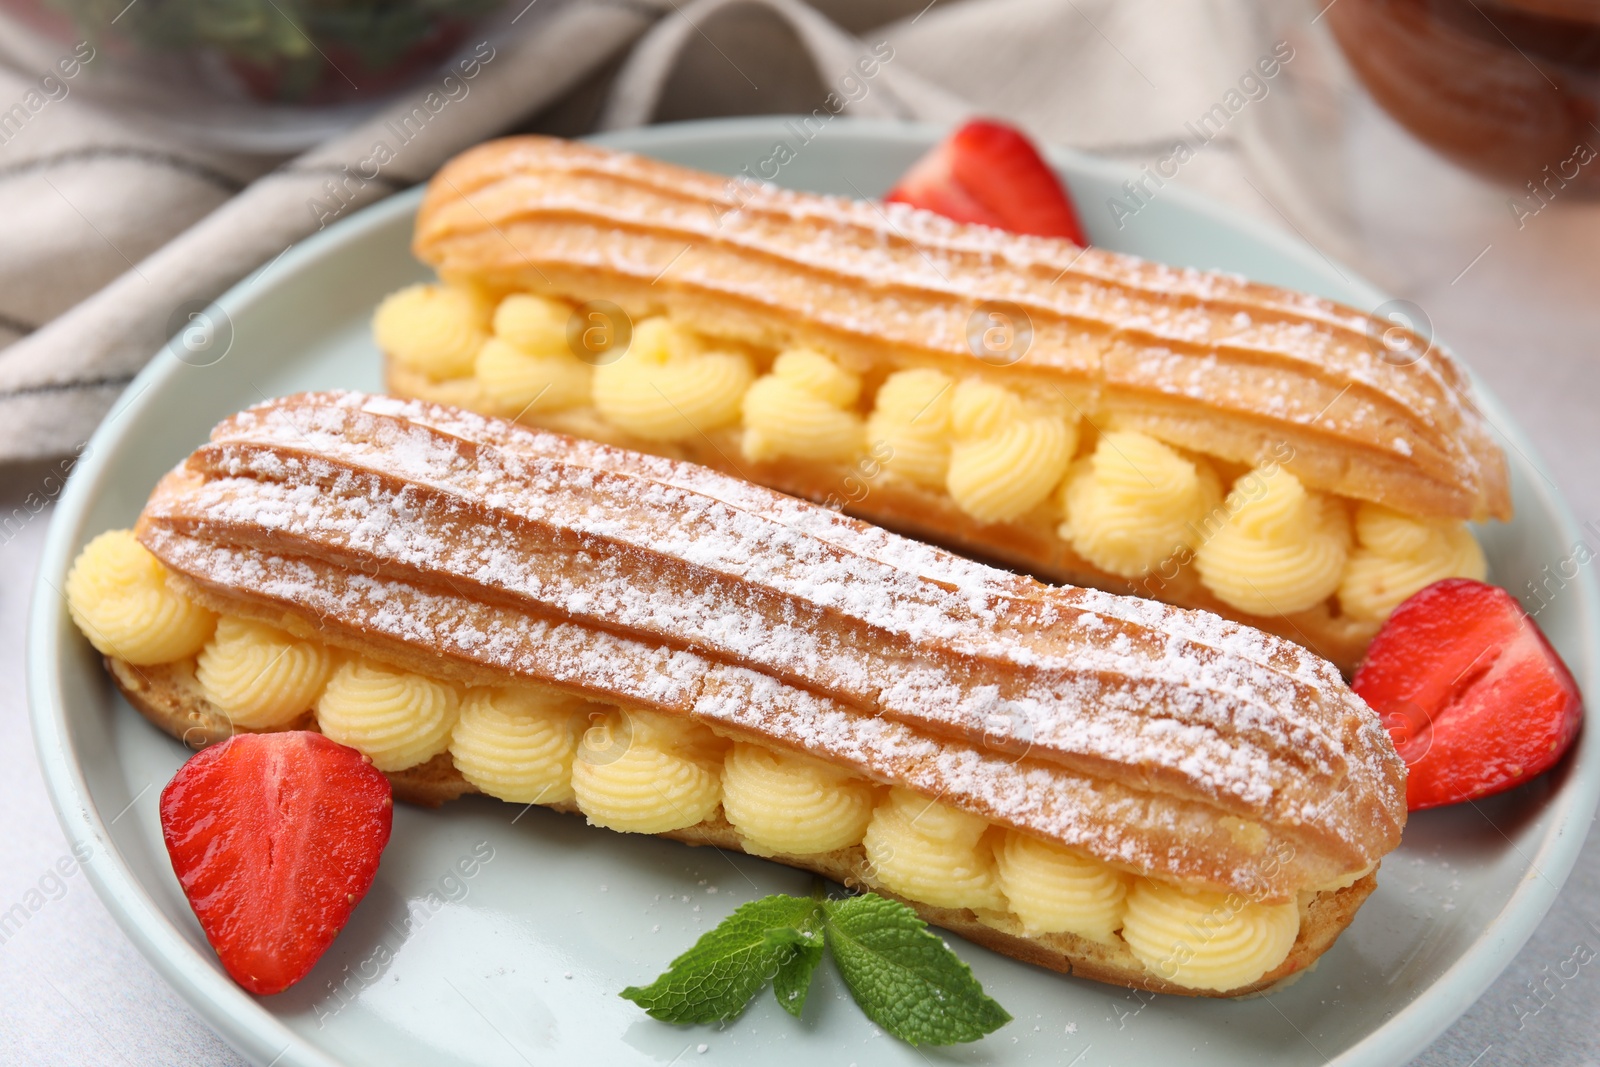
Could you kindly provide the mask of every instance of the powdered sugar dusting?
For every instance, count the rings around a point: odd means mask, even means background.
[[[1202,420],[1226,410],[1270,423],[1308,455],[1324,446],[1308,427],[1358,443],[1380,462],[1411,470],[1459,508],[1502,507],[1503,459],[1475,405],[1466,375],[1431,339],[1407,333],[1408,343],[1427,357],[1397,362],[1383,343],[1402,331],[1391,323],[1331,302],[1217,273],[1152,264],[1127,255],[958,223],[900,204],[881,205],[741,183],[621,153],[549,139],[521,139],[483,147],[445,170],[418,216],[417,245],[423,258],[446,272],[551,277],[609,277],[768,311],[776,318],[901,351],[920,351],[966,363],[973,359],[966,337],[969,315],[983,301],[1006,301],[1023,309],[1031,320],[1033,343],[1014,369],[1049,369],[1045,379],[1101,392],[1152,394]],[[1303,467],[1311,478],[1342,467],[1331,454]]]
[[[1066,839],[1066,814],[1024,816],[1033,789],[983,793],[977,768],[1016,762],[1040,781],[1098,781],[1134,773],[1146,805],[1154,794],[1279,825],[1347,855],[1379,825],[1397,826],[1398,763],[1371,714],[1327,666],[1297,646],[1202,613],[1082,590],[1050,588],[839,517],[818,507],[682,464],[527,430],[441,407],[345,393],[274,401],[229,420],[153,498],[145,516],[152,549],[178,571],[256,593],[313,615],[358,619],[415,648],[446,641],[458,654],[525,674],[517,619],[549,631],[553,620],[609,644],[611,659],[572,658],[565,677],[613,693],[629,676],[617,661],[640,651],[625,700],[678,706],[649,686],[654,671],[744,668],[780,687],[945,752],[971,752],[976,763],[944,766],[987,815]],[[470,619],[472,605],[494,605],[477,629],[456,620],[445,633],[418,604],[426,596]]]

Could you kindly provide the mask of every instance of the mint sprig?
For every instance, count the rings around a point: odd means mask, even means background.
[[[626,988],[620,995],[640,1005],[654,1018],[673,1023],[710,1023],[731,1020],[742,1013],[750,1000],[793,959],[801,945],[822,939],[817,929],[822,909],[816,900],[774,894],[742,905],[678,958],[650,986]]]
[[[905,905],[871,893],[837,900],[776,894],[741,906],[682,955],[650,986],[626,988],[621,994],[660,1020],[679,1024],[723,1022],[737,1017],[770,979],[780,1006],[796,1017],[801,1017],[811,980],[826,951],[831,952],[848,989],[865,1014],[888,1033],[911,1044],[946,1045],[977,1040],[1010,1021],[1012,1016],[984,992],[969,968]]]
[[[912,1044],[947,1045],[977,1040],[1004,1025],[1012,1018],[998,1003],[986,995],[971,970],[909,907],[874,894],[828,902],[827,944],[849,990],[866,1015],[886,1031]]]
[[[793,955],[779,967],[773,979],[774,994],[780,1005],[796,1018],[801,1018],[812,978],[825,953],[825,936],[819,929],[814,936],[796,944]],[[823,908],[817,905],[817,916],[824,916]]]

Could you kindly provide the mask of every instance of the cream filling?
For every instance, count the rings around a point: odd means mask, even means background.
[[[1357,871],[1348,873],[1327,883],[1312,888],[1310,892],[1333,892],[1347,888],[1376,870],[1379,862],[1374,860],[1371,864]]]
[[[1133,953],[1154,975],[1185,988],[1225,991],[1257,981],[1283,961],[1296,940],[1300,913],[1295,903],[1265,904],[1247,901],[1235,895],[1185,889],[1147,879],[1137,879],[1128,897],[1121,935]]]
[[[403,365],[435,379],[471,377],[479,350],[487,339],[490,316],[485,302],[474,291],[457,286],[418,284],[392,293],[381,302],[374,314],[372,326],[376,342],[382,350]]]
[[[83,548],[66,578],[65,591],[71,618],[98,651],[139,667],[181,660],[198,653],[211,637],[217,617],[169,586],[165,567],[138,542],[131,530],[114,530],[100,534]]]
[[[690,439],[739,422],[742,400],[755,378],[749,359],[741,354],[710,349],[695,335],[659,317],[640,322],[633,328],[630,346],[621,357],[596,367],[593,380],[594,403],[601,417],[631,435],[648,440],[671,441]]]
[[[951,449],[951,403],[955,380],[934,369],[911,369],[890,374],[877,392],[865,427],[870,449],[877,445],[875,452],[886,456],[882,463],[890,474],[927,488],[943,490],[948,475]]]
[[[951,399],[952,444],[945,487],[959,508],[979,522],[994,523],[1020,518],[1045,501],[1062,481],[1076,445],[1076,423],[1053,410],[1027,400],[1011,390],[974,378],[957,383]]]
[[[1341,499],[1307,490],[1297,478],[1282,467],[1255,469],[1238,479],[1224,504],[1222,523],[1199,544],[1195,561],[1202,583],[1224,603],[1257,615],[1284,615],[1306,610],[1326,601],[1339,586],[1349,552],[1351,535],[1348,509]]]
[[[495,310],[492,323],[493,335],[479,347],[474,364],[474,376],[494,413],[515,418],[527,413],[565,410],[592,404],[592,365],[578,358],[570,347],[567,330],[571,312],[562,302],[516,293],[503,299]]]
[[[821,462],[850,463],[863,451],[863,422],[853,409],[861,390],[860,378],[815,350],[796,348],[783,351],[776,358],[770,373],[758,379],[742,397],[743,455],[754,461],[768,461],[788,456],[801,457]]]
[[[448,744],[452,762],[467,781],[486,794],[513,803],[557,804],[573,801],[572,771],[583,725],[583,702],[531,686],[471,690],[463,703]]]
[[[1011,908],[1028,934],[1068,932],[1100,942],[1110,942],[1122,925],[1130,877],[1080,853],[1013,830],[1007,831],[995,850],[998,884]]]
[[[759,745],[742,742],[735,744],[722,765],[723,810],[748,852],[758,855],[780,854],[801,856],[825,853],[859,844],[873,815],[876,789],[872,784],[829,764],[805,756],[779,752]]]
[[[361,657],[353,657],[336,669],[314,705],[320,730],[330,739],[358,750],[369,757],[380,771],[399,771],[424,762],[447,749],[459,712],[462,692],[453,684],[402,670]]]
[[[1119,935],[1152,972],[1180,987],[1228,990],[1253,981],[1283,961],[1299,930],[1296,906],[1242,903],[1218,894],[1195,893],[1121,872],[1092,858],[897,787],[885,788],[810,757],[723,739],[699,723],[642,709],[603,708],[542,687],[521,685],[470,690],[361,657],[340,654],[308,638],[232,616],[214,624],[208,612],[197,637],[169,645],[167,663],[201,653],[199,677],[207,696],[230,714],[258,712],[266,725],[278,725],[312,709],[324,735],[365,753],[381,771],[402,771],[447,750],[463,777],[486,794],[517,803],[574,803],[591,823],[624,832],[659,833],[691,827],[722,811],[752,854],[816,855],[861,845],[866,857],[864,882],[930,905],[1013,917],[1028,935],[1068,933],[1113,944]],[[92,541],[75,563],[68,593],[114,588],[130,569],[139,575],[137,599],[177,597],[180,612],[202,612],[169,588],[164,567],[122,530]],[[143,611],[130,616],[159,627],[164,613]],[[73,604],[74,618],[98,605],[92,598]]]
[[[889,475],[947,495],[958,510],[983,524],[1016,521],[1047,504],[1059,521],[1058,535],[1086,560],[1109,574],[1138,579],[1169,559],[1193,556],[1200,581],[1225,604],[1262,617],[1294,614],[1325,603],[1360,623],[1379,623],[1406,595],[1443,576],[1480,576],[1482,553],[1464,523],[1399,518],[1425,531],[1412,545],[1395,549],[1393,534],[1363,538],[1361,512],[1353,551],[1348,513],[1354,502],[1304,489],[1292,475],[1269,468],[1251,471],[1220,504],[1215,474],[1207,460],[1184,455],[1145,434],[1113,431],[1100,437],[1093,453],[1072,462],[1078,437],[1076,412],[976,377],[959,380],[928,367],[893,372],[865,399],[861,379],[826,353],[796,347],[775,354],[769,373],[758,375],[750,359],[661,316],[642,319],[619,359],[602,352],[596,369],[574,356],[568,332],[571,304],[526,294],[507,295],[491,313],[476,291],[450,286],[414,286],[387,297],[373,320],[378,344],[399,363],[437,379],[474,378],[490,413],[511,417],[587,406],[624,433],[649,441],[680,441],[738,426],[744,457],[762,462],[794,457],[844,465],[870,455]]]
[[[997,880],[993,850],[983,838],[990,825],[985,819],[926,798],[901,787],[893,787],[886,802],[875,808],[863,839],[870,878],[898,894],[939,907],[1005,911],[1006,905]]]
[[[1450,520],[1434,521],[1413,519],[1377,504],[1363,503],[1357,509],[1355,527],[1357,545],[1342,576],[1338,590],[1339,605],[1347,616],[1365,621],[1381,622],[1405,599],[1431,583],[1454,576],[1484,580],[1487,568],[1482,549],[1465,523]]]
[[[1202,460],[1192,460],[1152,437],[1138,432],[1114,431],[1101,435],[1091,456],[1076,461],[1063,489],[1063,513],[1070,517],[1058,530],[1080,555],[1106,572],[1130,578],[1139,578],[1176,553],[1194,548],[1200,539],[1202,524],[1221,502],[1220,486],[1214,471]]]
[[[264,729],[284,725],[307,711],[322,692],[333,669],[333,657],[326,648],[314,642],[301,640],[268,625],[225,615],[219,620],[213,637],[199,653],[196,678],[207,699],[237,726],[249,729]]]
[[[641,710],[617,710],[586,732],[573,767],[572,782],[578,806],[592,824],[623,832],[654,834],[691,827],[714,815],[722,801],[721,768],[725,743],[704,726],[672,716]]]

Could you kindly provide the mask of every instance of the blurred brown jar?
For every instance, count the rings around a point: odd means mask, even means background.
[[[1336,0],[1326,13],[1331,29],[1354,69],[1377,100],[1420,139],[1466,167],[1515,186],[1527,193],[1600,195],[1600,0]]]

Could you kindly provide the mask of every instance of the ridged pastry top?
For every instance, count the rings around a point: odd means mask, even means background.
[[[1329,665],[1294,644],[1206,614],[1086,590],[1046,587],[711,471],[433,405],[355,394],[307,394],[268,403],[231,418],[156,490],[139,525],[140,538],[165,564],[212,595],[320,622],[326,636],[425,649],[481,685],[483,669],[558,684],[586,696],[697,717],[731,734],[797,749],[1139,871],[1279,898],[1365,868],[1396,844],[1404,821],[1403,768],[1375,717]]]
[[[430,186],[418,217],[413,249],[443,275],[501,288],[616,300],[637,315],[665,306],[690,313],[709,309],[735,338],[778,347],[806,343],[849,357],[863,369],[930,360],[958,373],[991,371],[969,349],[969,322],[981,303],[1002,300],[1021,307],[1032,322],[1032,342],[1006,375],[1056,388],[1084,413],[1115,412],[1120,428],[1145,430],[1168,442],[1253,465],[1286,440],[1296,451],[1287,466],[1311,488],[1384,503],[1409,514],[1476,519],[1510,517],[1505,461],[1473,403],[1467,376],[1447,354],[1419,336],[1345,306],[1223,274],[1159,266],[1130,256],[958,223],[915,209],[778,190],[562,140],[522,136],[481,145],[449,162]],[[1386,358],[1385,337],[1428,352],[1417,360]]]

